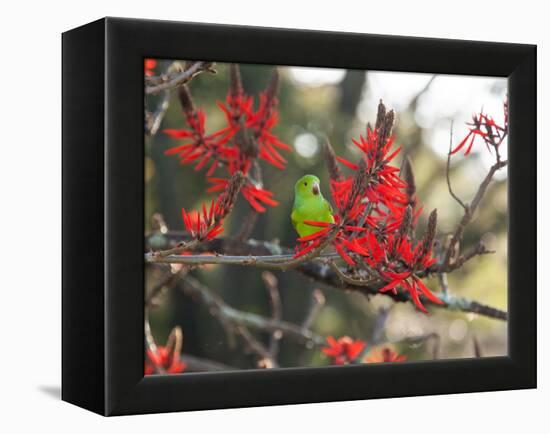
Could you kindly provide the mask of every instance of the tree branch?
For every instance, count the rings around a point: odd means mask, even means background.
[[[186,276],[183,280],[183,288],[185,293],[203,303],[208,307],[213,315],[219,318],[222,318],[236,326],[242,326],[261,331],[271,333],[279,332],[300,342],[312,344],[316,346],[324,345],[325,340],[322,336],[318,335],[313,332],[295,324],[283,321],[278,321],[271,318],[266,318],[260,315],[235,309],[225,303],[220,297],[216,295],[208,288],[196,279],[190,276]]]
[[[145,299],[145,303],[146,307],[153,307],[156,303],[157,298],[165,288],[170,288],[175,285],[182,274],[186,274],[192,267],[181,267],[178,271],[173,271],[168,265],[167,267],[168,269],[162,279],[146,293]]]
[[[260,267],[267,261],[267,266],[262,268],[271,268],[279,262],[287,261],[292,256],[291,250],[272,242],[255,240],[242,241],[226,238],[219,238],[203,243],[197,247],[197,252],[220,252],[213,255],[197,255],[157,258],[158,262],[197,264],[214,264],[245,265]],[[341,290],[356,291],[368,296],[380,294],[378,290],[386,284],[382,281],[378,280],[367,286],[353,284],[345,282],[324,262],[337,256],[333,253],[327,253],[299,264],[295,269],[302,274],[324,285]],[[507,312],[466,299],[458,298],[449,298],[449,304],[432,306],[459,310],[465,312],[471,312],[492,318],[503,320],[507,320]],[[182,232],[169,232],[163,235],[155,234],[148,238],[160,248],[176,244],[186,235]],[[397,302],[407,302],[411,300],[403,291],[398,293],[386,292],[385,295]],[[151,259],[151,254],[145,254],[146,262],[157,262]],[[434,273],[438,272],[438,266],[434,266],[428,273]],[[255,262],[249,258],[261,258],[261,262]],[[427,299],[426,304],[431,304]]]
[[[145,94],[149,95],[158,93],[162,91],[180,86],[188,82],[197,75],[206,71],[211,72],[215,72],[212,68],[212,62],[207,62],[199,61],[194,63],[181,72],[171,75],[165,75],[158,77],[153,77],[146,80],[148,82],[155,82],[158,84],[148,85],[145,88]]]
[[[497,161],[490,169],[488,173],[480,185],[470,205],[466,205],[465,211],[463,217],[454,232],[444,257],[441,267],[442,270],[447,268],[450,263],[452,255],[456,245],[462,237],[465,229],[467,225],[472,219],[496,172],[507,165],[507,161]]]
[[[157,132],[168,109],[170,104],[171,91],[168,89],[164,91],[163,96],[156,109],[153,113],[146,111],[146,118],[145,122],[146,132],[149,136],[154,136]]]
[[[453,262],[446,267],[444,271],[449,272],[459,268],[463,266],[466,262],[475,257],[484,255],[489,254],[494,254],[496,251],[487,249],[485,245],[480,241],[476,246],[476,247],[469,252],[463,255],[461,255]]]
[[[253,256],[255,255],[239,256],[218,254],[210,255],[186,255],[182,256],[176,255],[161,255],[157,256],[153,253],[144,255],[147,263],[156,263],[179,264],[192,265],[194,266],[220,264],[230,265],[251,266],[261,268],[285,270],[296,267],[309,260],[314,260],[328,258],[337,258],[337,253],[331,253],[321,254],[317,257],[299,261],[295,260],[294,254],[266,255]]]
[[[277,279],[274,274],[267,271],[262,273],[262,278],[265,284],[270,301],[272,313],[272,319],[275,321],[282,321],[282,304]],[[273,332],[270,337],[269,350],[269,354],[272,359],[276,359],[279,349],[279,341],[282,336],[280,332]]]
[[[311,302],[309,307],[308,312],[302,324],[302,329],[309,329],[315,320],[317,316],[323,307],[326,301],[326,299],[324,295],[320,289],[316,289],[312,291],[311,298]]]
[[[449,149],[447,157],[446,174],[446,179],[449,193],[464,210],[466,214],[469,210],[468,206],[464,204],[464,203],[454,192],[451,185],[450,176],[450,166],[452,153],[452,143],[453,123],[451,122],[450,132]]]

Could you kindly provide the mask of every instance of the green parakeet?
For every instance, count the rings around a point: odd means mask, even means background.
[[[291,220],[293,225],[300,237],[311,235],[323,229],[323,228],[305,224],[304,221],[312,221],[332,223],[334,222],[331,205],[323,196],[320,190],[320,182],[319,178],[313,175],[305,175],[296,182],[295,187],[295,197],[293,209],[291,215]]]

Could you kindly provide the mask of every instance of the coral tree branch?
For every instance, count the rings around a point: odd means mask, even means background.
[[[213,315],[222,319],[236,326],[240,326],[270,333],[280,332],[289,337],[303,343],[309,342],[318,346],[325,344],[325,340],[322,336],[318,335],[313,332],[298,325],[277,319],[267,318],[257,314],[238,310],[228,305],[208,288],[196,279],[190,276],[186,276],[183,282],[184,291],[190,296],[196,298],[209,307]]]
[[[172,75],[163,76],[159,78],[150,78],[146,81],[153,82],[158,82],[155,84],[145,86],[145,94],[147,95],[156,94],[164,90],[171,89],[183,85],[199,74],[206,71],[211,72],[215,72],[212,68],[212,62],[207,62],[199,61],[193,63],[180,72]]]
[[[186,264],[190,265],[217,264],[248,266],[270,269],[282,269],[279,264],[287,262],[293,257],[292,250],[270,242],[254,240],[243,241],[226,238],[219,238],[203,243],[197,248],[196,253],[217,252],[213,254],[201,254],[178,256],[156,257],[150,253],[145,255],[146,262],[156,262]],[[379,280],[367,285],[344,282],[339,275],[324,261],[334,259],[336,255],[329,253],[297,263],[295,270],[317,282],[336,289],[359,292],[367,296],[379,294],[378,290],[384,286],[384,282]],[[464,298],[447,296],[441,293],[437,293],[438,297],[445,303],[437,307],[474,313],[494,319],[507,320],[507,312]],[[154,238],[150,238],[154,243],[156,247],[161,248],[182,239],[184,234],[180,232],[169,232],[163,235],[155,234]],[[409,297],[402,293],[394,294],[390,292],[383,294],[398,302],[410,301]],[[436,269],[429,269],[430,273],[436,273]]]

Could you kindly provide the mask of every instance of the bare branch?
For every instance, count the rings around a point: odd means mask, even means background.
[[[160,295],[163,290],[169,288],[173,287],[181,276],[189,271],[191,267],[180,267],[177,271],[173,271],[171,267],[167,267],[168,269],[164,277],[153,287],[148,291],[145,297],[145,305],[148,307],[152,307],[155,305],[157,297]]]
[[[447,184],[449,193],[460,205],[464,209],[465,213],[469,212],[468,206],[464,204],[464,202],[456,195],[452,189],[450,178],[450,168],[452,145],[453,128],[453,124],[451,121],[450,134],[449,147],[449,151],[447,156],[446,177]]]
[[[415,111],[418,104],[418,102],[422,96],[428,92],[433,83],[437,76],[438,75],[433,75],[426,84],[414,97],[409,104],[409,105],[406,111]]]
[[[391,308],[387,308],[383,307],[378,310],[370,340],[368,342],[370,346],[374,346],[379,344],[382,340],[382,337],[386,322],[390,314]]]
[[[480,185],[470,205],[465,210],[463,217],[454,232],[448,247],[441,267],[445,269],[449,266],[452,255],[456,245],[462,237],[467,224],[471,221],[475,213],[493,178],[495,173],[507,165],[507,161],[498,161],[490,169],[488,173]]]
[[[270,272],[267,271],[262,273],[262,278],[265,284],[270,301],[272,313],[272,319],[275,321],[282,321],[282,304],[279,291],[277,278]],[[273,332],[270,337],[269,354],[272,359],[275,359],[278,353],[279,345],[279,341],[282,337],[281,333]]]
[[[302,329],[309,329],[312,325],[317,317],[317,316],[325,304],[326,299],[323,293],[320,289],[314,289],[311,295],[311,301],[310,306],[304,320],[302,324]]]
[[[242,337],[245,343],[247,349],[251,352],[255,353],[259,358],[257,365],[262,368],[274,368],[278,367],[278,365],[272,356],[270,352],[259,340],[255,338],[245,326],[241,325],[236,325],[236,330],[238,334]]]
[[[164,90],[171,89],[183,85],[199,74],[206,71],[214,73],[216,72],[212,68],[212,62],[207,62],[199,61],[192,64],[184,70],[178,73],[171,75],[162,76],[160,80],[149,79],[148,81],[161,81],[160,83],[153,85],[149,85],[145,87],[145,94],[149,95],[158,93]]]
[[[325,341],[323,337],[314,333],[308,329],[304,330],[301,326],[283,321],[278,321],[252,313],[240,311],[229,306],[218,296],[214,294],[204,285],[196,279],[190,276],[186,276],[183,282],[184,291],[189,295],[195,298],[209,307],[211,312],[214,316],[223,318],[236,326],[242,326],[270,333],[279,332],[302,343],[310,343],[318,346],[323,345]]]
[[[304,255],[299,257],[290,254],[261,256],[235,256],[213,255],[198,255],[176,256],[172,253],[165,253],[169,252],[189,250],[188,248],[180,247],[166,251],[154,252],[145,254],[145,259],[146,263],[175,263],[191,265],[223,264],[230,265],[252,266],[261,268],[285,270],[295,268],[308,261],[313,259],[331,257],[336,257],[337,254],[322,255],[321,253],[334,238],[337,233],[335,230],[332,235],[328,237],[315,248]]]
[[[277,268],[278,263],[287,261],[294,256],[289,249],[268,241],[250,240],[244,242],[237,240],[225,238],[219,238],[203,243],[197,247],[197,251],[226,253],[229,255],[204,255],[174,256],[152,260],[150,254],[146,254],[146,262],[185,263],[199,265],[214,263],[221,264],[257,266],[263,268]],[[383,287],[385,283],[379,280],[367,285],[344,282],[338,274],[326,263],[326,259],[337,258],[336,253],[326,253],[310,259],[296,266],[296,270],[315,281],[336,289],[360,292],[366,296],[379,294],[379,289]],[[507,320],[507,312],[470,300],[461,298],[448,298],[444,295],[436,294],[449,302],[445,305],[433,305],[438,307],[454,309],[466,312],[471,312],[497,319]],[[396,294],[387,291],[384,295],[398,302],[407,302],[411,300],[403,291]],[[183,238],[184,234],[180,232],[172,232],[162,235],[168,244],[170,240]],[[424,274],[436,273],[438,267],[436,266]],[[160,238],[157,233],[154,241],[158,245]],[[232,257],[228,254],[237,254]]]
[[[245,256],[235,256],[218,254],[212,255],[188,255],[184,256],[166,255],[162,255],[154,253],[149,253],[144,256],[147,263],[165,263],[194,265],[198,266],[202,265],[219,264],[229,265],[252,266],[260,268],[275,269],[279,269],[283,270],[293,268],[309,260],[329,258],[336,258],[338,253],[331,253],[321,254],[314,258],[307,258],[306,260],[296,261],[293,254],[286,254],[258,256],[251,255]]]
[[[382,338],[385,325],[390,313],[391,308],[380,308],[377,313],[372,332],[370,338],[368,339],[364,349],[358,355],[355,359],[355,363],[361,363],[373,347],[383,343],[384,339]]]
[[[437,273],[439,284],[440,284],[441,292],[445,294],[448,294],[449,291],[448,284],[447,274],[444,272],[439,272]]]
[[[149,320],[149,313],[146,307],[145,312],[144,329],[145,343],[146,349],[152,353],[157,355],[157,346],[152,333]],[[164,374],[165,372],[164,367],[155,365],[155,371],[159,374]]]
[[[192,240],[188,242],[181,242],[175,247],[171,249],[161,251],[157,251],[149,254],[151,256],[157,258],[164,258],[175,255],[178,255],[184,252],[193,249],[200,243],[196,240]],[[152,260],[148,262],[163,262],[161,261],[154,261]]]
[[[476,336],[474,335],[472,338],[473,342],[474,352],[476,358],[482,357],[482,352],[480,344]]]
[[[334,261],[329,261],[328,263],[331,268],[341,280],[345,283],[356,286],[369,286],[375,283],[379,280],[377,277],[372,277],[368,279],[356,279],[351,277],[347,275],[336,265]]]
[[[483,242],[480,241],[473,250],[465,254],[460,256],[453,262],[448,265],[448,266],[443,270],[447,272],[452,271],[461,267],[468,261],[474,257],[489,254],[494,254],[496,251],[487,249]]]
[[[153,113],[147,112],[145,126],[146,124],[146,132],[149,136],[153,136],[156,134],[169,107],[171,94],[170,90],[165,90],[163,96],[156,109]]]
[[[436,293],[436,295],[440,300],[444,302],[444,305],[447,309],[479,314],[484,316],[506,321],[508,318],[507,312],[501,310],[493,307],[482,304],[476,301],[460,297],[456,297],[450,294]]]

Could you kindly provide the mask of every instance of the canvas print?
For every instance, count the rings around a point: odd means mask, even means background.
[[[419,362],[507,355],[507,144],[508,122],[507,82],[504,78],[227,63],[199,60],[144,59],[144,164],[145,210],[144,367],[146,375],[363,364]]]

